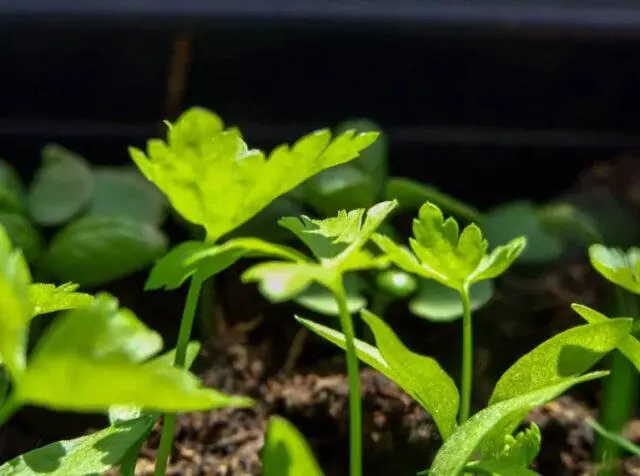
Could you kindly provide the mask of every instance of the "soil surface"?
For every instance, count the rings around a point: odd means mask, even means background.
[[[273,306],[264,302],[252,287],[238,285],[241,268],[233,268],[217,283],[218,303],[203,319],[215,329],[215,339],[205,347],[194,369],[206,384],[229,393],[248,395],[260,402],[255,408],[180,415],[169,475],[245,476],[261,474],[260,453],[269,416],[279,414],[291,420],[309,440],[327,476],[345,476],[348,457],[348,419],[345,363],[336,347],[302,331],[292,317],[297,308],[290,305]],[[542,273],[509,273],[499,284],[492,304],[474,315],[476,344],[475,395],[477,407],[486,401],[498,376],[521,355],[557,332],[582,322],[568,307],[573,301],[597,307],[602,303],[603,281],[593,273],[581,253]],[[441,441],[430,416],[392,382],[369,368],[361,369],[363,403],[365,472],[367,476],[412,475],[428,466]],[[533,468],[545,476],[595,475],[592,459],[594,432],[584,423],[587,416],[597,417],[599,383],[588,383],[534,411],[528,418],[540,426],[543,434],[543,448]],[[56,415],[40,410],[29,409],[18,414],[0,433],[0,450],[4,459],[62,437],[72,437],[88,427],[99,428],[103,422],[101,417]],[[412,317],[402,304],[390,308],[386,316],[404,343],[414,351],[434,356],[455,376],[459,365],[459,323],[434,324]],[[184,292],[138,294],[145,276],[139,276],[110,290],[126,305],[138,312],[151,326],[166,333],[168,346],[175,337]],[[640,220],[640,161],[624,158],[596,165],[580,177],[574,189],[612,193],[630,205]],[[159,423],[143,449],[136,473],[150,476],[159,439]],[[626,475],[640,475],[640,461],[632,458],[620,462]],[[640,419],[629,422],[627,435],[640,444]],[[292,342],[302,340],[300,355],[290,362]]]

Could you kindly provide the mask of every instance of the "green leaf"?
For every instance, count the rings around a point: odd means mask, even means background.
[[[289,422],[282,417],[272,416],[269,420],[264,446],[262,452],[263,476],[322,476],[323,474],[308,444],[301,433]]]
[[[132,445],[136,444],[142,436],[152,427],[156,420],[155,416],[146,415],[137,419],[114,425],[92,434],[75,439],[56,442],[36,449],[22,455],[0,466],[0,476],[39,476],[45,474],[52,476],[57,476],[101,474],[118,465]]]
[[[430,476],[455,476],[462,473],[469,459],[484,440],[498,438],[503,441],[505,436],[511,433],[514,424],[516,425],[533,409],[555,398],[573,386],[577,384],[605,376],[608,372],[594,372],[578,377],[569,378],[550,386],[492,405],[477,413],[457,428],[453,434],[444,444],[438,452],[429,473]]]
[[[148,224],[134,221],[126,217],[87,216],[74,221],[55,235],[47,252],[43,257],[43,265],[60,280],[76,282],[83,286],[99,286],[141,270],[149,266],[166,252],[167,239],[158,229]]]
[[[45,246],[44,239],[41,234],[25,216],[20,214],[0,212],[0,223],[5,229],[14,246],[22,250],[27,260],[32,263],[36,261],[40,256]]]
[[[617,346],[618,350],[634,364],[640,373],[640,341],[630,334],[620,341]],[[578,304],[572,304],[572,309],[590,324],[605,323],[612,321],[606,316],[586,306]]]
[[[346,248],[345,243],[336,243],[331,239],[320,234],[310,232],[313,230],[317,230],[318,228],[313,219],[303,215],[299,217],[284,217],[279,220],[278,224],[290,231],[308,247],[317,260],[325,258],[333,258]]]
[[[103,167],[92,170],[94,185],[93,193],[87,214],[98,216],[125,216],[132,220],[146,223],[156,226],[160,226],[166,218],[167,210],[167,203],[161,192],[134,169],[127,167]]]
[[[42,314],[46,314],[64,310],[69,310],[92,304],[93,297],[87,294],[75,292],[79,286],[73,283],[66,283],[57,287],[52,284],[37,283],[29,285],[29,298],[32,308],[32,317]]]
[[[136,148],[129,148],[131,157],[146,177],[163,191],[175,209],[188,221],[205,226],[208,241],[212,242],[246,222],[276,198],[288,192],[318,172],[351,160],[375,141],[377,133],[355,134],[352,130],[332,139],[330,131],[322,130],[303,137],[292,146],[282,145],[270,153],[268,159],[259,150],[250,150],[236,129],[223,130],[220,118],[201,108],[189,110],[183,114],[169,131],[169,144],[157,139],[148,141],[146,153]]]
[[[636,294],[640,294],[640,248],[630,247],[626,252],[617,248],[609,248],[600,244],[594,244],[589,249],[589,255],[592,266],[603,276],[611,282],[627,290]]]
[[[463,202],[460,201],[453,197],[442,192],[433,186],[424,184],[410,179],[399,177],[392,177],[387,181],[384,197],[387,200],[396,199],[399,203],[400,208],[404,210],[407,209],[419,210],[422,205],[426,202],[432,202],[446,212],[465,220],[472,222],[479,222],[483,219],[480,211]]]
[[[226,235],[226,239],[250,236],[258,236],[266,240],[283,243],[291,241],[293,238],[290,233],[279,225],[279,221],[282,217],[291,216],[301,216],[305,211],[301,204],[292,197],[290,193],[277,198],[257,214],[239,227]]]
[[[324,285],[333,281],[335,275],[328,270],[324,271],[321,266],[310,263],[280,262],[266,262],[253,266],[242,274],[242,281],[246,283],[257,281],[260,293],[272,303],[278,303],[288,301],[302,294],[311,284],[315,280]]]
[[[190,241],[182,243],[174,248],[156,262],[145,285],[145,290],[162,288],[169,290],[178,288],[192,275],[199,271],[203,280],[222,271],[244,257],[278,257],[295,261],[305,261],[306,257],[294,249],[281,245],[271,243],[255,238],[234,238],[221,245],[213,245],[198,241]]]
[[[458,223],[451,217],[445,219],[440,209],[428,201],[420,209],[418,218],[413,221],[414,238],[409,240],[413,253],[406,248],[398,245],[389,238],[379,234],[373,235],[373,241],[396,265],[405,271],[436,281],[455,290],[460,291],[473,283],[494,278],[506,271],[524,249],[527,241],[523,238],[517,238],[505,245],[496,247],[490,254],[486,254],[488,244],[477,225],[473,224],[466,227],[460,233]]]
[[[37,171],[29,190],[28,201],[29,213],[38,224],[45,226],[59,225],[69,220],[86,208],[90,201],[93,188],[93,181],[90,168],[85,159],[74,153],[56,144],[47,144],[42,151],[42,166]]]
[[[590,216],[571,203],[565,202],[553,202],[538,208],[537,213],[540,224],[544,231],[559,238],[564,241],[576,241],[584,246],[588,246],[594,243],[604,242],[603,236],[596,221]]]
[[[316,283],[312,283],[307,289],[295,297],[294,301],[300,305],[314,312],[325,315],[332,316],[339,316],[339,308],[334,295],[330,290]],[[347,301],[347,306],[350,313],[357,312],[367,305],[367,299],[360,293],[364,285],[358,276],[350,274],[343,277],[343,283],[345,288]]]
[[[613,442],[626,451],[635,456],[640,456],[640,447],[629,440],[623,436],[613,432],[607,430],[594,420],[588,417],[585,421],[586,421],[587,425],[594,429],[598,434],[607,440]]]
[[[22,373],[26,365],[26,345],[28,324],[31,319],[31,308],[28,291],[31,280],[30,272],[25,259],[21,252],[13,249],[10,241],[4,229],[0,226],[0,359],[13,377]]]
[[[515,435],[506,435],[505,440],[504,447],[496,459],[501,462],[508,462],[521,467],[528,467],[537,456],[540,450],[541,442],[542,438],[539,427],[535,423],[531,423],[528,428],[519,432]]]
[[[410,300],[409,304],[409,308],[412,314],[425,319],[436,322],[449,322],[460,318],[463,313],[462,301],[458,292],[434,280],[420,279],[417,295]],[[471,311],[475,311],[482,308],[493,298],[494,288],[492,281],[487,280],[479,282],[470,288]]]
[[[520,260],[524,263],[538,264],[551,262],[557,259],[564,251],[564,245],[561,239],[548,233],[544,230],[540,221],[536,207],[532,202],[524,201],[516,201],[496,207],[486,213],[482,222],[482,228],[487,239],[492,243],[504,243],[520,236],[525,236],[527,240],[527,246],[520,256]]]
[[[405,347],[388,326],[378,317],[363,309],[360,314],[375,335],[377,348],[356,339],[356,352],[359,359],[382,373],[397,384],[410,395],[432,415],[443,438],[448,439],[455,427],[459,401],[459,394],[453,381],[434,359],[414,353]],[[297,317],[296,318],[301,324],[343,349],[346,347],[344,335],[328,327]]]
[[[18,174],[11,164],[0,158],[0,211],[11,213],[22,213],[24,210],[25,188]]]
[[[632,319],[614,319],[603,323],[582,325],[564,331],[547,340],[519,359],[502,375],[495,387],[490,400],[490,405],[545,387],[553,385],[568,378],[583,374],[599,361],[603,357],[614,349],[630,335]]]
[[[145,326],[127,309],[118,309],[116,300],[102,294],[90,306],[71,311],[56,319],[34,349],[27,370],[16,383],[15,400],[22,404],[33,404],[56,410],[87,412],[106,411],[114,405],[139,407],[147,410],[167,412],[197,411],[232,406],[246,406],[252,403],[248,398],[228,396],[202,387],[198,379],[187,371],[172,366],[163,361],[145,361],[158,351],[162,344],[160,336]]]
[[[490,459],[486,460],[472,462],[467,464],[465,468],[464,474],[484,475],[495,476],[540,476],[539,473],[507,461]]]
[[[376,286],[381,290],[396,298],[406,298],[413,294],[418,287],[418,283],[416,279],[413,275],[397,269],[390,269],[378,273],[376,277]]]

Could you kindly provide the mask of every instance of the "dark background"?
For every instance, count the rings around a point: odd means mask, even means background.
[[[202,105],[219,113],[229,124],[239,124],[252,144],[267,147],[348,118],[362,116],[376,120],[390,135],[392,171],[434,183],[446,191],[483,207],[513,197],[550,198],[572,184],[581,169],[593,162],[636,151],[640,145],[637,120],[640,109],[640,7],[629,1],[500,2],[304,0],[288,1],[115,0],[111,1],[0,0],[0,154],[28,176],[39,160],[39,150],[47,141],[57,141],[97,163],[127,163],[126,146],[163,133],[161,122],[190,105]]]

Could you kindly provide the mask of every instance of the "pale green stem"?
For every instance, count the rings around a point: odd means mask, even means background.
[[[176,349],[174,364],[175,367],[184,368],[186,357],[186,353],[191,334],[202,284],[202,279],[197,273],[191,280],[181,322]],[[170,455],[174,437],[176,420],[176,414],[165,414],[160,444],[157,452],[154,476],[164,476]]]
[[[460,411],[459,416],[459,423],[462,424],[469,418],[472,392],[473,362],[473,340],[470,299],[468,286],[459,292],[463,307],[462,360],[461,397]]]
[[[362,472],[362,417],[361,398],[358,360],[356,355],[355,338],[353,324],[348,308],[346,294],[342,282],[340,282],[335,297],[338,303],[340,324],[345,337],[347,368],[349,391],[348,399],[349,403],[350,425],[350,476],[361,476]]]

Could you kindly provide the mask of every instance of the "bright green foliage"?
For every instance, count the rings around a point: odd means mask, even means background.
[[[167,238],[155,227],[143,222],[136,221],[124,216],[86,216],[70,224],[55,235],[47,252],[43,257],[43,266],[59,280],[76,282],[83,286],[98,286],[144,269],[165,253],[167,246]]]
[[[640,373],[640,341],[629,333],[625,338],[618,342],[617,348],[638,370]],[[609,318],[603,314],[596,311],[586,306],[577,304],[572,304],[572,308],[584,319],[591,324],[612,322]]]
[[[594,429],[600,436],[613,443],[617,445],[631,454],[636,456],[640,456],[640,447],[629,440],[623,436],[613,432],[607,430],[597,422],[590,418],[586,420],[587,425]]]
[[[460,318],[463,313],[463,306],[458,293],[454,290],[434,280],[424,279],[420,279],[419,284],[418,293],[409,301],[409,308],[412,314],[435,322],[449,322]],[[473,284],[470,289],[470,295],[471,311],[473,312],[483,307],[492,299],[494,291],[494,286],[492,281],[488,280]]]
[[[236,129],[226,129],[218,116],[202,108],[190,108],[169,129],[167,142],[158,139],[148,140],[146,153],[136,148],[130,148],[131,157],[146,177],[161,189],[175,209],[186,219],[205,228],[208,241],[212,242],[246,222],[276,198],[291,190],[318,172],[353,159],[376,140],[377,133],[356,134],[352,131],[348,131],[333,139],[329,130],[317,131],[298,140],[293,146],[283,145],[278,147],[266,157],[261,151],[249,148]]]
[[[93,189],[93,181],[90,168],[85,159],[70,151],[56,144],[49,144],[42,149],[42,166],[36,173],[34,180],[29,189],[28,204],[30,215],[38,224],[46,226],[58,225],[72,218],[88,206]]]
[[[485,448],[482,458],[491,459],[494,455],[489,450],[493,449],[497,455],[503,448],[504,437],[533,409],[553,399],[575,385],[607,375],[607,372],[593,372],[579,377],[572,377],[559,382],[490,406],[474,415],[468,420],[458,427],[451,437],[444,444],[435,457],[433,464],[428,474],[432,476],[456,476],[462,473],[469,459],[481,446]]]
[[[613,319],[602,323],[588,324],[572,328],[554,336],[537,347],[522,357],[507,370],[497,382],[490,400],[490,405],[561,382],[567,378],[580,375],[587,371],[603,357],[617,347],[628,337],[631,330],[632,319]]]
[[[376,348],[361,341],[356,340],[356,351],[359,358],[365,363],[378,370],[396,383],[408,393],[432,415],[443,438],[448,438],[455,428],[459,401],[458,389],[453,381],[434,359],[417,354],[407,349],[383,320],[364,309],[360,314],[372,331],[376,340]],[[314,332],[344,349],[346,345],[344,334],[314,322],[298,318],[298,321]]]
[[[640,248],[631,247],[625,253],[623,250],[615,248],[608,248],[603,245],[596,244],[589,247],[589,255],[592,266],[603,276],[608,280],[636,294],[640,294]]]
[[[66,283],[56,287],[55,285],[51,284],[36,283],[29,286],[29,299],[31,304],[33,317],[38,315],[73,309],[88,305],[92,303],[93,297],[84,293],[74,292],[78,289],[78,285],[73,283]]]
[[[564,242],[558,237],[548,233],[544,230],[534,203],[523,201],[517,201],[498,206],[486,213],[481,223],[483,231],[487,239],[493,243],[502,243],[513,239],[519,236],[526,236],[527,246],[520,256],[520,261],[533,264],[553,262],[564,252]]]
[[[222,271],[244,257],[277,257],[297,261],[305,261],[306,257],[294,249],[282,245],[274,244],[255,238],[236,238],[229,240],[221,245],[215,245],[194,241],[188,241],[180,244],[156,262],[145,285],[145,289],[149,290],[162,288],[170,290],[180,287],[187,279],[198,271],[203,280]]]
[[[496,459],[497,461],[513,463],[516,466],[527,468],[531,464],[538,454],[540,450],[542,436],[539,428],[535,423],[531,423],[529,427],[522,431],[518,432],[515,436],[511,435],[506,435],[505,440],[504,447]]]
[[[32,263],[37,261],[44,249],[45,245],[44,239],[39,230],[35,228],[28,218],[21,214],[5,212],[0,212],[0,225],[3,226],[12,242],[16,248],[20,248],[24,254],[28,262]]]
[[[239,397],[228,397],[212,390],[202,388],[198,380],[186,371],[157,362],[143,362],[159,350],[162,344],[160,336],[147,328],[127,309],[118,309],[115,300],[106,296],[98,296],[92,305],[69,312],[55,320],[48,332],[39,341],[29,361],[26,373],[16,383],[15,398],[25,404],[33,404],[59,410],[88,411],[105,411],[112,405],[131,405],[152,410],[175,411],[195,411],[235,405],[241,406],[250,404],[250,400]]]
[[[488,459],[488,460],[477,461],[469,463],[465,466],[464,474],[469,474],[487,476],[540,476],[538,473],[527,468],[519,466],[508,461]],[[417,474],[430,474],[427,472]]]
[[[0,211],[10,213],[22,213],[24,206],[24,199],[25,191],[24,186],[15,169],[8,163],[0,158]]]
[[[301,433],[289,422],[283,418],[273,415],[269,420],[264,447],[262,451],[263,476],[324,476],[308,444]]]
[[[109,216],[125,216],[134,221],[142,222],[157,226],[161,225],[166,216],[167,210],[166,199],[155,186],[145,179],[135,168],[125,167],[101,167],[92,170],[94,185],[93,192],[87,213],[88,215]]]
[[[398,245],[383,235],[374,235],[373,240],[389,257],[397,266],[406,271],[429,279],[433,279],[459,292],[474,283],[495,278],[506,271],[524,249],[526,244],[525,238],[517,238],[505,245],[496,247],[491,253],[487,254],[488,244],[479,228],[474,223],[460,231],[457,223],[451,216],[445,220],[439,208],[428,201],[420,209],[418,219],[414,220],[413,228],[414,238],[409,240],[413,253],[407,249]]]

